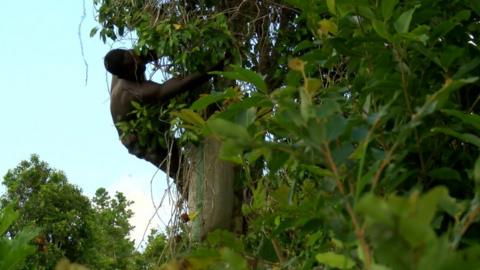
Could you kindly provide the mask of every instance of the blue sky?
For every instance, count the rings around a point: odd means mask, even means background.
[[[113,44],[105,44],[97,37],[89,38],[90,29],[96,25],[92,0],[85,0],[86,16],[81,29],[85,57],[88,67],[88,81],[85,85],[86,71],[81,52],[78,29],[83,11],[83,0],[70,1],[46,0],[41,1],[27,0],[24,1],[4,1],[0,10],[0,50],[1,54],[0,67],[0,124],[0,173],[3,177],[8,169],[12,169],[22,160],[28,159],[32,153],[39,154],[40,158],[55,168],[65,172],[70,182],[80,187],[86,195],[92,196],[97,188],[105,186],[111,193],[116,190],[124,192],[129,199],[136,202],[133,209],[137,214],[132,221],[137,227],[133,235],[137,241],[145,228],[146,223],[153,212],[150,196],[150,181],[156,170],[152,165],[129,154],[119,141],[110,117],[107,77],[103,64],[103,57],[111,47],[124,47],[129,45]],[[154,198],[160,199],[166,183],[164,174],[160,173],[154,180]],[[5,189],[1,186],[0,193]]]

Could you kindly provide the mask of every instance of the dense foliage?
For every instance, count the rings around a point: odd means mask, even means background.
[[[201,1],[93,0],[98,9],[99,32],[100,38],[116,40],[130,33],[137,33],[137,50],[155,49],[170,66],[167,70],[172,75],[197,69],[220,58],[228,51],[236,64],[220,74],[230,83],[217,84],[217,91],[202,97],[189,107],[171,114],[172,122],[181,121],[184,135],[193,138],[214,135],[223,142],[221,157],[243,168],[238,185],[244,195],[242,211],[248,225],[244,234],[235,236],[221,232],[214,233],[201,245],[182,244],[183,256],[167,265],[175,270],[187,265],[195,269],[230,267],[234,269],[279,267],[289,269],[480,269],[479,217],[480,211],[480,116],[478,71],[480,63],[478,40],[480,29],[480,4],[477,0],[449,1],[427,0],[376,0]],[[216,107],[216,113],[203,119],[205,108]]]
[[[122,193],[116,193],[112,199],[104,188],[99,188],[92,200],[82,194],[80,189],[69,183],[63,173],[50,167],[46,162],[41,161],[37,155],[32,155],[29,161],[23,161],[15,168],[8,171],[4,178],[3,183],[6,187],[6,193],[2,195],[1,200],[0,233],[5,237],[0,240],[0,269],[53,269],[61,260],[65,258],[72,262],[80,263],[93,269],[142,269],[136,266],[145,264],[142,256],[134,249],[133,242],[128,237],[133,227],[128,223],[132,213],[129,207],[132,202],[128,201]]]
[[[35,239],[39,251],[29,258],[25,270],[40,266],[50,269],[65,255],[73,260],[83,261],[87,250],[93,248],[92,243],[88,243],[88,237],[92,233],[88,221],[92,214],[89,199],[76,187],[70,184],[63,173],[50,168],[47,163],[40,161],[38,156],[33,155],[30,161],[23,161],[15,169],[7,171],[3,183],[8,191],[2,197],[2,205],[14,204],[19,214],[19,218],[13,223],[8,232],[9,235],[16,235],[18,231],[28,226],[34,226],[38,228],[42,228],[42,232]]]

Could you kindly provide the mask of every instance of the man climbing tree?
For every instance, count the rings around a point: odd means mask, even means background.
[[[145,74],[146,64],[153,61],[157,60],[156,52],[150,51],[144,55],[138,55],[133,50],[115,49],[107,53],[104,59],[105,68],[112,74],[111,93],[111,101],[110,105],[112,117],[122,142],[131,154],[148,161],[160,168],[172,178],[177,178],[179,166],[179,147],[174,138],[171,138],[172,143],[168,145],[159,145],[158,147],[145,145],[141,145],[137,134],[130,134],[127,137],[120,128],[119,123],[135,119],[136,117],[134,104],[161,106],[167,103],[171,98],[188,91],[194,91],[201,85],[207,82],[212,77],[206,72],[223,68],[223,62],[211,68],[204,72],[198,72],[182,77],[175,77],[160,84],[146,79]],[[160,128],[166,132],[169,128],[168,124]],[[167,156],[169,159],[168,163],[166,160]]]

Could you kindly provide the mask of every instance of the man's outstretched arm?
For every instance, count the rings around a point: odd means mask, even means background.
[[[161,84],[150,81],[144,82],[138,89],[137,94],[145,101],[151,103],[160,103],[165,101],[178,95],[195,89],[199,86],[206,83],[212,76],[205,72],[196,72],[196,73],[182,77],[176,77],[168,80]],[[219,70],[223,70],[223,62],[209,69],[208,71]]]
[[[131,93],[135,98],[140,100],[143,102],[151,104],[161,104],[165,102],[169,99],[188,91],[193,90],[199,86],[207,82],[211,76],[205,73],[197,73],[181,78],[173,78],[161,84],[151,81],[146,81],[141,83],[129,82],[123,82],[129,85],[128,89],[131,89]]]

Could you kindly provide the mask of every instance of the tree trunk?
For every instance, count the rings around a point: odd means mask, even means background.
[[[220,229],[233,230],[234,191],[233,187],[234,183],[234,165],[218,159],[221,142],[212,137],[208,137],[197,147],[192,146],[187,154],[187,158],[189,166],[185,175],[188,185],[188,204],[189,212],[196,215],[192,223],[192,235],[193,239],[198,241],[203,239],[210,232],[216,229]]]

